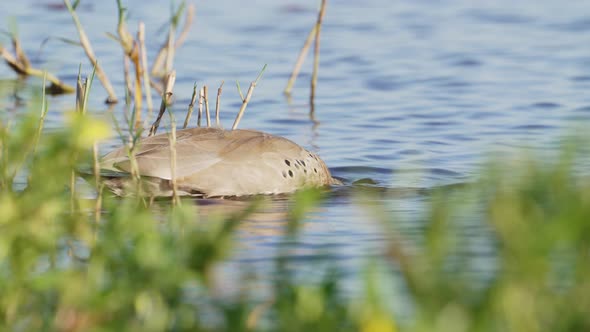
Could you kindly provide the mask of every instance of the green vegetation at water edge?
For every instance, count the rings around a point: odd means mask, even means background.
[[[215,268],[236,249],[234,234],[241,221],[257,207],[254,200],[250,209],[223,220],[198,222],[194,204],[185,200],[182,205],[162,204],[150,209],[149,202],[139,197],[117,198],[105,192],[93,199],[72,189],[73,172],[94,163],[92,149],[96,140],[109,136],[109,125],[74,113],[62,129],[40,134],[39,103],[12,124],[0,123],[0,329],[12,331],[505,331],[590,331],[590,181],[572,170],[580,155],[569,150],[555,163],[530,162],[511,167],[494,164],[479,183],[434,193],[424,218],[413,222],[424,224],[422,233],[410,238],[398,227],[399,220],[364,192],[358,192],[358,203],[366,206],[367,218],[379,221],[387,238],[382,259],[375,259],[365,273],[355,277],[365,290],[351,298],[345,293],[337,266],[326,270],[323,280],[303,280],[292,275],[288,255],[277,256],[269,295],[260,296],[254,280],[243,278],[237,294],[220,296],[215,289]],[[297,236],[298,225],[305,222],[305,212],[325,200],[321,193],[311,191],[294,194],[284,240],[288,241]],[[484,231],[489,251],[485,277],[473,272],[482,268],[473,253],[480,242],[462,234],[466,228],[475,226]],[[394,280],[403,285],[403,294],[389,291]],[[407,307],[401,314],[388,306],[393,301]]]

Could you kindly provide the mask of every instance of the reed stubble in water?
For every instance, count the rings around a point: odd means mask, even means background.
[[[192,114],[193,112],[194,106],[196,102],[197,94],[197,84],[195,83],[193,87],[193,90],[191,100],[188,106],[188,109],[183,126],[183,129],[187,128],[189,122]]]
[[[288,96],[290,96],[293,86],[303,63],[311,45],[311,42],[314,41],[314,58],[312,74],[310,84],[310,113],[312,116],[315,111],[315,97],[319,67],[320,47],[320,35],[322,23],[326,12],[327,0],[322,0],[317,19],[314,25],[310,31],[298,56],[284,92]]]
[[[215,119],[216,117],[216,126],[219,127],[221,126],[220,119],[220,100],[222,92],[222,88],[223,88],[224,83],[223,80],[217,91],[216,102]]]
[[[208,89],[207,85],[204,85],[203,88],[203,92],[206,116],[206,119],[207,127],[211,127],[211,123],[209,106],[208,95]]]
[[[79,35],[80,43],[93,67],[95,67],[96,72],[96,76],[98,77],[108,94],[107,103],[116,103],[118,100],[114,89],[111,83],[106,74],[103,70],[96,57],[93,49],[84,29],[83,28],[81,23],[74,8],[70,2],[70,0],[63,0],[66,7],[70,13],[74,22]]]
[[[176,77],[176,72],[172,71],[168,76],[166,80],[165,88],[165,92],[163,93],[159,113],[156,119],[152,125],[148,136],[152,136],[156,134],[158,128],[162,117],[165,112],[167,107],[171,104],[171,100],[173,93],[173,88],[175,83]]]
[[[247,93],[245,98],[243,98],[243,102],[238,113],[232,126],[232,130],[236,129],[244,113],[248,103],[256,86],[258,82],[262,76],[267,66],[266,63],[257,77],[254,81],[252,81],[250,85]],[[239,86],[238,84],[238,91],[240,91]],[[241,96],[241,91],[240,94]]]
[[[50,90],[53,93],[70,93],[75,91],[75,88],[63,82],[56,76],[43,70],[32,67],[28,58],[21,46],[21,42],[16,34],[11,34],[11,41],[14,49],[15,55],[11,54],[7,49],[0,45],[0,55],[8,65],[11,68],[19,75],[30,76],[34,76],[43,78],[44,82],[48,81],[52,83]]]
[[[320,45],[320,35],[323,18],[324,19],[327,0],[322,0],[320,11],[318,17],[316,24],[315,34],[314,51],[314,62],[311,80],[310,93],[310,113],[315,113],[315,94],[316,90],[318,73],[319,69]]]

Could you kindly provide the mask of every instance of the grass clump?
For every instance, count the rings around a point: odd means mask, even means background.
[[[64,127],[42,135],[40,140],[35,135],[42,130],[37,110],[33,110],[10,126],[0,126],[0,210],[0,329],[17,331],[46,330],[69,331],[120,330],[181,330],[200,331],[230,330],[234,331],[259,329],[269,316],[287,317],[285,310],[297,310],[305,316],[307,324],[325,320],[323,315],[309,314],[306,304],[310,295],[323,306],[323,295],[315,293],[315,288],[303,291],[297,285],[281,284],[281,288],[288,287],[296,294],[303,294],[303,300],[296,306],[281,305],[281,315],[273,314],[276,303],[285,301],[272,300],[268,310],[254,294],[244,293],[228,298],[216,296],[214,267],[231,253],[236,226],[256,208],[258,201],[253,201],[250,207],[217,222],[198,223],[195,204],[172,205],[165,202],[156,209],[143,197],[118,198],[105,193],[97,197],[92,197],[72,185],[71,173],[93,164],[95,142],[111,134],[108,125],[81,112],[71,112]],[[100,218],[95,220],[96,201],[100,201]],[[305,206],[317,205],[318,200],[306,201]],[[331,317],[332,326],[340,321]],[[299,212],[292,223],[300,221]],[[301,194],[300,202],[309,194]],[[300,210],[299,204],[295,204],[294,210]]]
[[[288,252],[297,237],[307,212],[326,198],[316,190],[293,194],[285,232],[285,240],[274,263],[268,295],[261,296],[248,278],[240,279],[243,284],[235,294],[218,294],[215,269],[236,250],[235,232],[241,221],[258,208],[256,200],[246,209],[217,222],[198,222],[195,204],[159,204],[157,210],[141,197],[118,198],[105,193],[90,198],[72,186],[71,174],[85,165],[93,165],[95,142],[111,134],[108,125],[79,112],[72,112],[64,128],[41,134],[40,114],[45,114],[45,103],[34,103],[31,112],[12,124],[0,124],[0,329],[16,331],[121,331],[130,330],[163,331],[578,331],[590,330],[590,181],[578,172],[585,152],[565,153],[553,163],[496,164],[479,183],[432,194],[425,214],[410,221],[421,226],[419,232],[405,230],[400,220],[386,211],[385,204],[373,199],[366,200],[368,214],[383,222],[384,254],[375,258],[363,277],[346,277],[336,266],[326,269],[319,281],[296,277]],[[356,278],[365,287],[353,297],[341,287],[343,278]],[[390,283],[403,285],[389,296]],[[388,306],[394,302],[404,310],[393,310]],[[98,205],[101,218],[94,216]],[[482,261],[481,249],[488,251]]]

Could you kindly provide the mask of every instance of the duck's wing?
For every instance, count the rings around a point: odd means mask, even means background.
[[[217,163],[221,160],[219,153],[228,142],[218,130],[210,128],[197,128],[198,130],[184,130],[177,132],[176,141],[176,177],[184,177],[209,167]],[[167,134],[161,134],[140,140],[135,156],[139,175],[154,177],[168,180],[172,178],[170,141]],[[105,169],[112,169],[131,173],[132,164],[127,155],[124,146],[104,156],[103,163]]]

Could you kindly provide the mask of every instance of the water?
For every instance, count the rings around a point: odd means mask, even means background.
[[[522,1],[499,1],[484,4],[458,0],[441,3],[434,1],[330,1],[321,36],[321,61],[315,109],[315,122],[310,119],[308,102],[311,62],[308,58],[289,100],[282,93],[302,43],[316,18],[317,1],[257,1],[248,5],[232,0],[223,0],[197,3],[197,18],[184,46],[178,52],[174,63],[177,71],[174,111],[182,119],[195,82],[209,84],[211,93],[225,79],[221,119],[228,128],[241,102],[232,81],[239,79],[244,90],[264,64],[269,64],[240,125],[287,137],[320,154],[335,174],[349,184],[360,179],[371,179],[383,194],[378,196],[387,210],[401,217],[398,227],[409,236],[419,235],[422,225],[412,221],[421,214],[433,188],[469,182],[477,178],[480,165],[491,151],[518,154],[521,148],[533,147],[541,151],[555,151],[564,135],[590,118],[590,2]],[[368,257],[379,255],[383,241],[380,225],[372,219],[370,212],[344,191],[338,190],[324,204],[309,215],[292,255],[299,271],[314,273],[310,260],[327,255],[350,275],[357,275]],[[85,73],[91,70],[82,50],[59,41],[58,37],[78,39],[70,17],[57,0],[25,0],[16,2],[0,1],[0,28],[8,28],[10,16],[16,19],[22,43],[36,66],[48,68],[73,85],[80,62]],[[266,279],[284,231],[287,200],[273,200],[241,226],[239,236],[241,250],[221,269],[226,272],[248,267]],[[78,10],[99,60],[119,93],[123,91],[121,48],[103,34],[116,30],[116,5],[112,3],[86,3]],[[144,20],[150,60],[166,36],[163,27],[170,11],[168,1],[146,1],[128,0],[130,30],[135,31],[138,20]],[[1,116],[17,117],[40,82],[31,78],[17,96],[0,95]],[[73,107],[74,96],[51,97],[47,126],[54,129],[62,124],[64,111]],[[95,114],[104,113],[106,93],[96,80],[90,106]],[[239,208],[242,202],[200,202],[203,211]],[[14,85],[14,74],[3,64],[0,68],[0,84]],[[115,139],[102,143],[102,153],[119,144]],[[113,107],[118,118],[122,120],[122,104]],[[489,251],[475,250],[485,263]],[[482,230],[472,227],[464,231],[475,236]],[[232,273],[221,273],[229,288]]]

